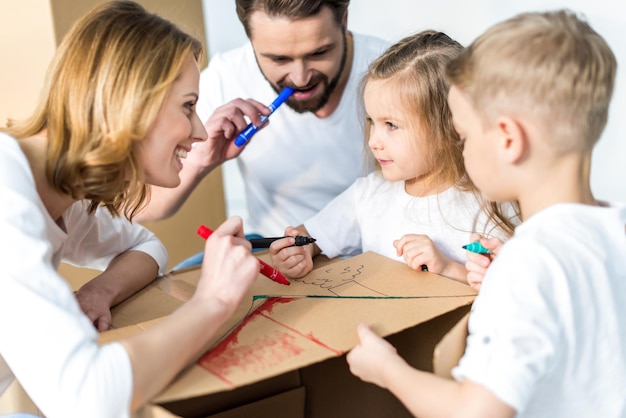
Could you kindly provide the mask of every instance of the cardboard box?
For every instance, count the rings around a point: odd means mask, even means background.
[[[311,417],[411,417],[400,402],[387,391],[363,382],[350,373],[344,355],[357,343],[356,326],[361,322],[368,322],[376,332],[386,337],[410,364],[424,370],[432,370],[433,352],[437,343],[468,311],[476,293],[470,287],[430,273],[414,271],[404,264],[373,253],[367,253],[348,259],[333,260],[288,286],[280,285],[260,276],[232,319],[221,329],[210,350],[204,354],[136,416],[157,418],[172,417]],[[113,309],[113,330],[101,334],[102,343],[119,339],[155,325],[193,294],[199,275],[198,268],[167,275]]]
[[[292,286],[282,286],[260,276],[242,305],[229,323],[224,326],[212,349],[186,370],[145,409],[153,413],[170,413],[181,417],[206,416],[234,411],[243,406],[283,397],[285,404],[275,411],[276,416],[291,416],[281,414],[297,398],[284,395],[303,388],[302,402],[306,417],[353,416],[357,417],[410,416],[401,404],[386,391],[361,381],[349,372],[344,356],[357,342],[355,329],[359,322],[368,322],[379,335],[385,335],[409,363],[424,370],[433,370],[432,360],[435,346],[448,331],[467,313],[476,293],[470,287],[430,273],[414,271],[404,264],[373,253],[367,253],[348,259],[330,260],[302,279],[292,281]],[[114,309],[113,323],[118,329],[102,334],[103,343],[152,326],[192,295],[199,276],[199,270],[192,269],[184,272],[170,274]]]

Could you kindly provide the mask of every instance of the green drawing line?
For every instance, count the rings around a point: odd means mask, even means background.
[[[253,302],[260,299],[281,298],[303,298],[336,299],[413,299],[436,298],[463,297],[473,297],[477,295],[474,294],[470,295],[445,295],[423,296],[350,296],[328,295],[253,295]]]

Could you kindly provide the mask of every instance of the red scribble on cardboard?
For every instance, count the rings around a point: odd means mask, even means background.
[[[295,298],[270,298],[249,315],[225,338],[215,347],[199,359],[197,364],[213,374],[219,379],[232,386],[232,381],[227,377],[236,370],[253,373],[271,368],[290,358],[297,357],[305,349],[297,344],[297,335],[304,337],[313,342],[340,355],[341,351],[333,349],[317,339],[311,333],[305,334],[278,321],[271,316],[273,307],[278,304],[291,302]],[[285,330],[275,330],[271,333],[258,338],[250,344],[239,345],[238,337],[240,332],[247,326],[252,324],[262,317],[271,320],[281,326]]]

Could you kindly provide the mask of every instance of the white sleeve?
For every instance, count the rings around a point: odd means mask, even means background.
[[[468,380],[481,384],[518,412],[523,411],[538,384],[549,372],[559,354],[560,334],[553,301],[549,295],[555,291],[551,286],[551,280],[537,283],[542,277],[546,278],[547,267],[539,249],[520,245],[512,239],[502,249],[489,269],[480,292],[473,305],[469,323],[469,333],[466,351],[459,364],[452,372],[456,380]]]
[[[115,344],[99,347],[98,334],[88,319],[82,312],[68,284],[57,274],[52,264],[52,248],[46,234],[44,215],[37,203],[39,199],[27,162],[18,147],[11,148],[5,144],[0,145],[0,193],[5,203],[0,206],[0,244],[3,270],[0,279],[0,355],[36,404],[47,417],[128,417],[132,388],[132,371],[128,354],[121,345]]]
[[[151,256],[159,266],[159,275],[163,275],[168,261],[168,256],[165,248],[158,238],[149,230],[138,224],[132,223],[123,217],[113,217],[105,207],[99,207],[93,215],[86,214],[86,202],[76,202],[64,215],[68,236],[68,240],[63,251],[63,260],[71,264],[82,267],[88,267],[100,270],[104,270],[115,257],[126,251],[141,251]]]
[[[322,210],[304,223],[304,225],[310,236],[316,239],[316,243],[323,254],[330,258],[341,256],[352,256],[362,253],[362,248],[361,231],[357,215],[358,211],[357,204],[357,192],[359,179],[347,189],[328,203]]]

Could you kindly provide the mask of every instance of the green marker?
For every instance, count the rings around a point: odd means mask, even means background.
[[[481,254],[491,254],[491,250],[485,248],[479,241],[475,241],[462,247],[464,249],[471,252]]]

